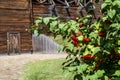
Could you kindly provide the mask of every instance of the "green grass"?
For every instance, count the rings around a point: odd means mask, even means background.
[[[62,37],[63,36],[60,35],[56,36],[56,38],[52,37],[54,36],[50,36],[51,39],[57,43],[61,45],[63,42]]]
[[[19,80],[63,80],[64,74],[63,75],[62,65],[61,65],[64,60],[65,59],[56,59],[54,60],[46,60],[34,62],[30,62],[27,64],[26,65],[24,71],[24,72],[21,76]]]

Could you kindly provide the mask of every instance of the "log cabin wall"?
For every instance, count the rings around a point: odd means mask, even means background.
[[[33,24],[35,19],[40,16],[43,17],[52,16],[52,14],[51,5],[49,4],[41,4],[35,0],[0,0],[0,52],[7,52],[8,50],[7,33],[10,33],[15,32],[20,33],[20,49],[21,51],[32,50],[32,38],[30,33],[25,30],[27,29]],[[56,11],[58,15],[59,16],[63,19],[61,20],[70,19],[72,17],[79,16],[81,16],[78,11],[78,6],[74,5],[70,5],[69,12],[70,10],[70,15],[71,17],[68,16],[68,15],[65,9],[65,6],[63,6],[58,3],[56,6]],[[101,16],[100,12],[100,8],[102,1],[103,0],[99,0],[101,1],[97,4],[94,5],[96,6],[95,13],[98,18],[99,17]],[[83,13],[86,14],[86,13],[83,9]]]
[[[8,41],[7,37],[7,33],[12,33],[17,32],[15,33],[20,33],[20,51],[24,51],[28,50],[26,51],[32,50],[32,41],[31,37],[32,38],[30,33],[26,31],[31,25],[30,22],[31,22],[30,15],[30,5],[29,0],[0,0],[0,52],[7,52],[8,50],[8,44],[10,44],[6,41]]]
[[[64,20],[68,19],[68,20],[74,17],[79,17],[77,16],[81,17],[80,13],[79,12],[78,6],[74,4],[71,4],[69,8],[70,16],[70,18],[68,15],[65,9],[65,6],[61,5],[61,4],[56,2],[56,11],[58,15],[58,17],[59,15],[61,19]],[[38,2],[36,1],[38,0],[31,0],[33,1],[32,5],[33,3],[33,15],[34,21],[37,17],[41,16],[39,17],[43,17],[52,16],[51,5],[50,4],[46,4],[45,2],[45,4],[41,4]],[[97,3],[93,2],[95,7],[95,11],[94,9],[96,17],[97,18],[102,16],[102,15],[100,11],[100,7],[102,3],[102,0],[100,0],[99,3]],[[86,11],[85,10],[85,9],[82,10],[83,14],[83,15],[87,15]],[[55,1],[57,0],[53,0]]]
[[[34,21],[37,17],[42,16],[40,17],[45,17],[52,16],[52,14],[51,5],[49,4],[41,4],[38,2],[33,2],[33,15]],[[60,15],[60,18],[65,19],[70,18],[67,13],[65,9],[65,6],[58,4],[56,4],[56,11],[59,17]],[[80,15],[79,14],[77,9],[79,8],[76,6],[71,6],[73,7],[69,7],[71,8],[69,9],[71,17],[76,16]]]

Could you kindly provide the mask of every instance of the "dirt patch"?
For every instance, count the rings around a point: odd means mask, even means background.
[[[26,53],[28,54],[14,55],[9,55],[11,56],[5,55],[0,55],[0,80],[18,80],[20,75],[21,75],[22,72],[25,64],[31,61],[43,60],[50,59],[54,59],[65,58],[66,56],[66,54],[61,53],[63,54],[44,54],[38,53],[30,54]]]

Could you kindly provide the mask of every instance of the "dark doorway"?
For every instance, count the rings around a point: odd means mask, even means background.
[[[7,34],[7,38],[8,42],[7,40],[8,48],[8,54],[13,53],[20,53],[20,33],[16,32],[8,32]]]

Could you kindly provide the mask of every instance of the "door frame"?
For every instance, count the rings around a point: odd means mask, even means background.
[[[10,41],[11,41],[10,38],[10,34],[15,35],[13,34],[17,35],[18,44],[17,47],[17,51],[20,55],[21,48],[20,45],[21,47],[20,42],[20,32],[7,32],[7,48],[8,54],[9,56],[11,52],[10,51],[11,44]],[[12,50],[12,52],[13,52],[13,51]],[[14,51],[14,53],[15,53],[15,52]]]

